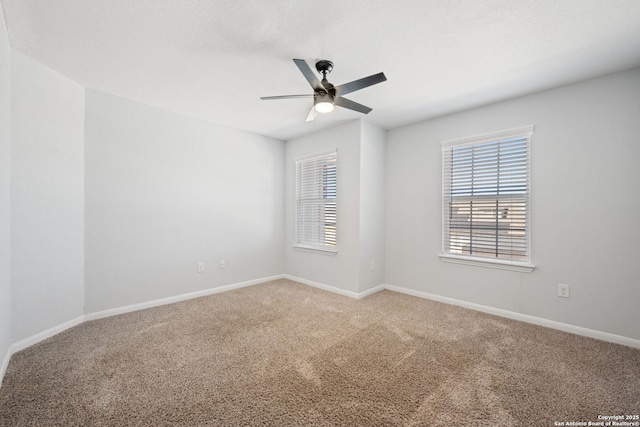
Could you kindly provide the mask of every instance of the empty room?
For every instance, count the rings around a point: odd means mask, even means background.
[[[194,1],[0,0],[0,426],[640,426],[640,137],[640,0],[269,1]]]

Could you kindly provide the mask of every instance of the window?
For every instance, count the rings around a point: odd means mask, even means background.
[[[335,149],[330,152],[322,153],[296,161],[296,203],[295,242],[296,246],[336,252],[337,200],[337,153]]]
[[[523,270],[531,271],[530,230],[530,141],[534,127],[530,126],[496,133],[442,143],[443,167],[443,260],[468,258],[477,261],[489,261],[499,264],[516,266],[520,264],[527,266]]]

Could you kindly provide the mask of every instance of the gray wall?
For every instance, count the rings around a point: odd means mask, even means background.
[[[84,88],[76,83],[18,52],[12,51],[11,110],[11,142],[12,146],[11,177],[11,256],[13,339],[16,342],[82,315],[84,298],[84,146],[83,139],[84,117]]]
[[[283,177],[284,142],[224,127],[87,89],[86,102],[86,312],[91,313],[275,275],[283,273]],[[197,273],[197,262],[205,262],[205,272]],[[217,268],[220,258],[227,262],[224,270]]]
[[[285,175],[285,270],[287,274],[334,287],[350,292],[358,292],[359,234],[359,192],[360,170],[360,121],[355,121],[286,142]],[[338,155],[337,172],[338,176],[337,241],[338,253],[334,256],[315,252],[305,251],[292,248],[295,241],[295,162],[297,158],[328,150],[336,148]]]
[[[10,263],[10,167],[11,163],[10,122],[10,92],[11,72],[10,49],[2,7],[0,7],[0,385],[5,367],[8,362],[8,351],[12,343],[11,320],[12,313],[11,302]]]
[[[640,339],[640,311],[636,308],[640,297],[640,224],[637,219],[640,208],[640,168],[637,163],[640,158],[640,68],[623,72],[424,122],[390,131],[387,144],[386,219],[386,283],[415,290],[633,338]],[[535,125],[532,147],[532,259],[537,268],[530,274],[443,263],[438,256],[441,250],[441,141],[531,124]],[[557,283],[570,284],[572,298],[566,299],[556,297]]]
[[[360,168],[360,198],[359,221],[360,236],[359,247],[359,292],[364,292],[384,283],[385,253],[385,233],[385,171],[386,131],[366,122],[362,121]],[[370,269],[372,260],[374,264],[374,270]]]
[[[382,284],[385,260],[384,251],[384,179],[385,131],[359,119],[339,126],[289,141],[286,145],[285,176],[285,225],[285,249],[286,273],[299,278],[330,286],[346,292],[358,294]],[[331,255],[294,248],[295,218],[295,162],[297,158],[328,150],[334,148],[338,151],[338,169],[337,254]],[[375,262],[375,270],[370,270],[371,261]]]

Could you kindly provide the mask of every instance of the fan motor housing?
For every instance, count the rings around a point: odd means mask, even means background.
[[[319,60],[315,65],[318,72],[324,75],[331,72],[334,66],[332,62],[328,60]]]

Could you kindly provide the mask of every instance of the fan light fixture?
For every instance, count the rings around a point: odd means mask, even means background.
[[[319,113],[328,113],[334,110],[334,100],[332,96],[328,94],[316,94],[314,101],[314,106],[315,110]]]

